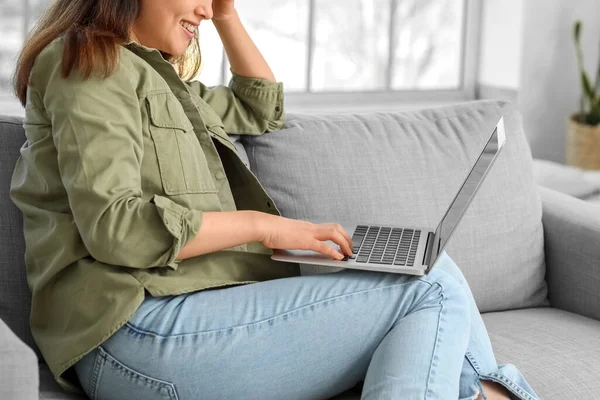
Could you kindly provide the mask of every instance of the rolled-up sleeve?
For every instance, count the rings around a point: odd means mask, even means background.
[[[142,115],[138,97],[125,66],[121,65],[115,73],[106,79],[94,78],[83,80],[75,73],[65,80],[61,77],[58,68],[49,81],[44,99],[44,105],[52,124],[53,138],[58,155],[57,159],[60,176],[68,197],[71,212],[83,242],[91,256],[100,262],[135,268],[170,267],[176,270],[178,262],[176,258],[181,248],[197,234],[202,221],[202,211],[188,209],[165,197],[157,196],[143,196],[141,182],[141,162],[144,153]]]
[[[264,79],[245,77],[233,74],[228,86],[208,87],[198,81],[192,81],[187,83],[193,91],[205,100],[220,117],[227,133],[257,135],[281,129],[285,123],[284,98],[283,84],[279,82],[270,82]]]
[[[156,207],[162,221],[165,227],[173,237],[173,242],[172,251],[163,264],[172,268],[176,269],[178,262],[176,258],[184,244],[192,240],[197,235],[202,219],[202,212],[194,209],[189,209],[180,205],[165,197],[155,195],[152,200]]]

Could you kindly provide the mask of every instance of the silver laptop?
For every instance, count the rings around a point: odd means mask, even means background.
[[[320,253],[308,250],[285,250],[277,249],[273,251],[272,260],[337,267],[417,275],[425,275],[429,272],[444,249],[505,143],[506,139],[503,118],[501,118],[454,199],[436,229],[413,227],[401,227],[367,224],[341,224],[348,233],[352,235],[353,247],[353,254],[341,260],[335,260]],[[339,248],[334,242],[326,241],[330,246]]]

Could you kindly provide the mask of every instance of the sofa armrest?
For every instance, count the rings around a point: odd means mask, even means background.
[[[546,278],[548,286],[548,294],[551,305],[557,308],[600,320],[600,207],[546,188],[539,187],[542,200],[546,266]]]
[[[4,322],[0,318],[0,399],[14,399],[35,400],[39,400],[39,375],[38,360],[35,352],[17,337]]]

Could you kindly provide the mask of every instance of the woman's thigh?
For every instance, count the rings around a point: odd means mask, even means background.
[[[146,299],[128,323],[85,359],[78,370],[88,394],[95,399],[119,399],[113,388],[124,386],[153,393],[155,397],[142,396],[147,399],[233,399],[237,398],[288,399],[329,398],[352,387],[365,377],[374,350],[401,317],[409,313],[419,299],[430,296],[433,283],[462,291],[456,280],[443,270],[435,268],[428,276],[420,277],[364,271],[348,270],[330,274],[287,278],[215,290],[209,290],[181,295]],[[123,388],[124,398],[131,399],[131,390]],[[434,333],[438,327],[432,325],[431,329]]]

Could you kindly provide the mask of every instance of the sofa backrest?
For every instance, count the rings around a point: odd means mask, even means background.
[[[23,232],[22,214],[10,199],[9,192],[11,178],[17,160],[20,154],[19,150],[26,141],[21,118],[0,116],[0,317],[15,333],[18,337],[35,350],[40,360],[42,356],[33,339],[29,325],[31,295],[27,284],[24,257],[25,246]]]
[[[492,101],[479,101],[447,107],[403,112],[323,115],[288,115],[288,122],[283,130],[259,136],[242,136],[241,140],[249,157],[251,167],[284,216],[311,221],[373,223],[408,226],[436,227],[499,119],[503,114],[507,133],[507,143],[449,243],[447,251],[460,267],[469,282],[481,312],[547,305],[540,197],[533,179],[531,153],[523,132],[521,116],[510,104]],[[303,273],[332,272],[327,268],[302,266]]]
[[[417,111],[316,116],[312,115],[289,115],[287,125],[283,130],[259,136],[242,135],[235,146],[244,146],[252,169],[284,215],[293,218],[341,222],[354,219],[361,222],[435,227],[500,116],[504,114],[507,133],[507,144],[449,244],[448,251],[463,271],[470,284],[481,312],[547,305],[540,201],[532,176],[531,154],[523,132],[520,114],[509,104],[498,102],[474,102],[450,107]],[[9,197],[10,180],[25,137],[20,118],[0,116],[0,318],[42,358],[30,332],[29,323],[31,299],[24,266],[24,244],[21,214]],[[327,268],[303,267],[304,272],[328,272]]]

